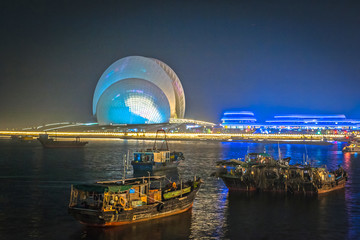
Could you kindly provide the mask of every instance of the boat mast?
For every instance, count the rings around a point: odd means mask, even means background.
[[[278,151],[279,159],[279,163],[281,160],[281,153],[279,145],[279,141],[278,143]]]
[[[123,181],[122,179],[123,184],[125,184],[126,174],[126,162],[125,164],[127,156],[128,155],[124,154],[123,159]]]
[[[126,164],[126,168],[128,171],[130,164],[130,151],[129,148],[127,152]]]
[[[150,186],[150,173],[148,170],[148,183],[147,194],[149,194]]]
[[[158,150],[157,148],[157,143],[158,135],[159,133],[163,133],[164,135],[164,139],[162,143],[161,148],[159,150],[164,150],[169,151],[168,145],[167,141],[166,134],[165,130],[161,129],[159,130],[157,130],[156,135],[155,141],[154,143],[153,150]],[[166,146],[166,149],[163,148],[164,142]]]

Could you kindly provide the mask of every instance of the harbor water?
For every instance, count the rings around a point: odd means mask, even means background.
[[[183,152],[186,160],[181,162],[177,170],[163,173],[173,180],[178,178],[189,179],[195,175],[201,177],[204,182],[195,200],[192,210],[178,215],[124,226],[107,228],[87,227],[78,222],[67,213],[71,184],[90,183],[99,180],[121,179],[123,175],[123,155],[129,152],[152,147],[153,141],[133,140],[91,140],[86,147],[75,149],[45,149],[37,142],[13,142],[9,140],[0,140],[0,239],[138,239],[304,239],[360,239],[360,154],[342,153],[343,142],[331,145],[271,144],[236,142],[196,141],[169,141],[170,150]],[[332,192],[315,197],[291,196],[276,194],[230,194],[221,179],[210,176],[215,171],[216,161],[224,159],[241,158],[248,152],[267,152],[277,158],[279,147],[283,157],[291,157],[291,163],[302,163],[306,154],[312,165],[325,165],[330,169],[335,169],[339,164],[350,174],[345,189]]]

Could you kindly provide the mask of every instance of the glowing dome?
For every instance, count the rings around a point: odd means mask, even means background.
[[[185,111],[185,98],[183,89],[180,80],[172,69],[164,63],[156,59],[137,56],[130,56],[121,59],[112,64],[101,76],[96,87],[93,99],[93,114],[97,117],[99,124],[103,125],[114,124],[135,124],[158,123],[168,122],[170,118],[183,118]]]

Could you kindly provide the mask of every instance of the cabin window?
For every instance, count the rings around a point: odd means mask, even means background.
[[[103,199],[103,195],[95,192],[87,192],[79,190],[74,190],[71,202],[72,207],[73,206],[77,205],[77,206],[82,208],[97,209],[101,208]]]
[[[137,161],[141,161],[141,154],[137,153],[135,154],[134,155],[134,160]]]

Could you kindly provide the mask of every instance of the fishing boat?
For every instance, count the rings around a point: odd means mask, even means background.
[[[193,202],[202,182],[200,178],[194,177],[194,180],[175,182],[163,183],[166,178],[165,176],[151,176],[145,177],[108,181],[98,182],[94,184],[79,184],[71,186],[71,195],[68,210],[71,215],[82,223],[91,226],[114,226],[135,223],[182,213],[192,208]]]
[[[13,135],[12,137],[11,135],[11,140],[17,142],[28,142],[34,140],[34,137],[32,136],[23,136]]]
[[[345,146],[342,150],[344,152],[360,152],[360,146],[359,142],[355,141],[352,141],[348,144],[350,145]]]
[[[289,165],[290,158],[276,160],[267,153],[251,153],[246,156],[244,160],[238,160],[234,159],[226,161],[222,161],[218,162],[218,170],[214,175],[221,178],[230,191],[238,191],[249,192],[253,191],[266,192],[278,192],[294,194],[302,194],[309,195],[320,194],[343,188],[347,180],[347,172],[341,167],[331,172],[324,167],[312,167],[307,164],[299,164]]]
[[[80,141],[80,137],[76,137],[75,141],[60,141],[56,139],[50,138],[49,138],[48,134],[41,134],[40,133],[39,138],[37,138],[44,148],[76,148],[83,147],[89,142]]]
[[[164,130],[158,130],[156,136],[153,148],[151,149],[141,150],[134,152],[134,158],[131,164],[133,168],[134,172],[139,171],[151,171],[164,170],[168,169],[175,168],[179,165],[180,161],[185,159],[182,152],[170,152],[166,138],[166,134]],[[159,148],[157,144],[158,134],[162,132],[165,136],[160,147]]]

